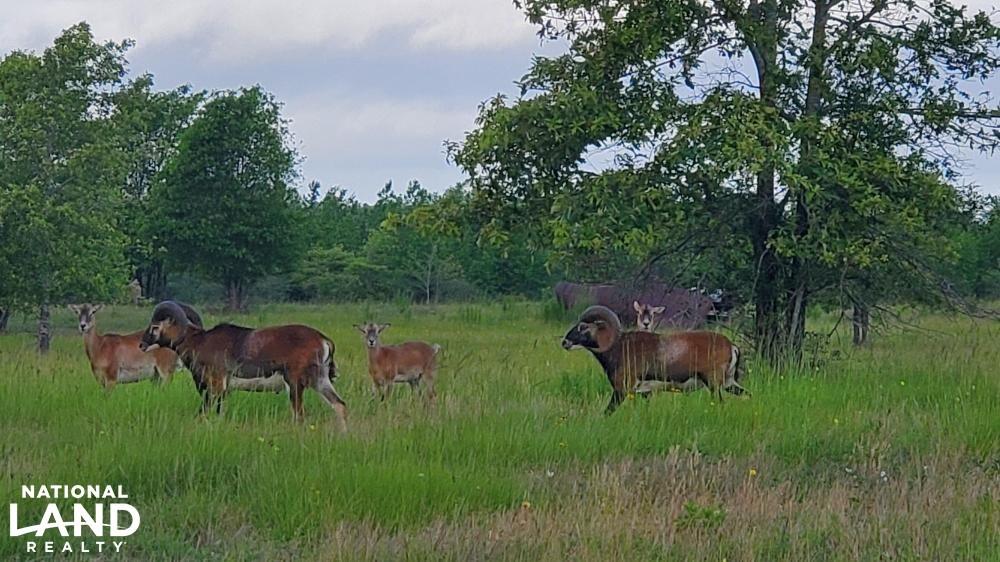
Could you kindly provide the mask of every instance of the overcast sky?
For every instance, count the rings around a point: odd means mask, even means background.
[[[150,72],[161,89],[188,83],[197,89],[223,89],[258,83],[281,99],[304,161],[303,180],[317,179],[326,187],[343,186],[369,202],[387,180],[401,186],[413,178],[438,191],[463,179],[459,170],[446,162],[442,144],[447,139],[458,140],[472,127],[479,103],[498,92],[517,93],[512,81],[525,74],[533,54],[555,52],[556,46],[541,46],[533,28],[513,6],[511,0],[173,0],[156,2],[135,0],[0,0],[0,50],[45,48],[61,30],[83,19],[90,23],[98,40],[133,38],[137,46],[128,54],[133,73]],[[966,167],[969,180],[1000,194],[1000,158],[969,154]],[[995,0],[970,0],[969,5],[991,8]],[[996,78],[987,87],[1000,87]]]

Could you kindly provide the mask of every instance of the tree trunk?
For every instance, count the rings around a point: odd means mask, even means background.
[[[37,335],[37,340],[38,352],[44,354],[49,352],[51,340],[51,335],[50,312],[48,304],[44,304],[40,306],[39,313]]]
[[[227,282],[227,310],[233,312],[242,312],[245,308],[245,285],[243,280],[236,279]]]
[[[9,319],[11,314],[9,308],[0,308],[0,333],[6,332],[7,330]]]
[[[775,197],[776,171],[774,163],[766,161],[756,177],[756,211],[752,218],[752,244],[755,269],[754,290],[755,312],[755,341],[758,353],[770,363],[777,364],[786,353],[786,311],[782,301],[788,298],[785,288],[785,272],[780,258],[774,252],[770,245],[770,237],[780,227],[781,211]],[[761,104],[778,112],[777,82],[778,4],[776,0],[766,0],[759,5],[761,19],[756,21],[744,20],[739,22],[751,51],[758,77]],[[758,140],[767,151],[772,143],[764,133]]]
[[[853,333],[853,345],[860,346],[867,342],[870,325],[870,313],[867,306],[856,301],[853,305],[852,317]]]
[[[427,264],[425,279],[424,286],[425,284],[425,304],[429,305],[431,303],[431,299],[433,283],[433,274],[436,256],[436,245],[432,244],[429,258]]]
[[[781,320],[780,299],[782,281],[780,263],[769,245],[770,236],[776,224],[776,205],[774,199],[774,169],[768,167],[757,175],[757,212],[753,218],[753,232],[752,236],[753,254],[756,267],[754,283],[755,318],[755,339],[757,350],[761,356],[772,363],[782,355],[782,336],[783,328]]]
[[[796,264],[796,269],[795,273],[799,278],[792,296],[787,304],[786,333],[786,349],[785,358],[793,365],[797,365],[801,362],[805,333],[806,312],[808,297],[807,283],[800,269],[801,264]]]
[[[169,296],[166,293],[166,282],[167,276],[162,264],[156,260],[141,269],[138,276],[144,290],[144,296],[152,301],[157,302],[164,300]]]

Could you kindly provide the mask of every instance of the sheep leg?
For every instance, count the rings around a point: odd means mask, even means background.
[[[303,387],[300,381],[296,380],[294,381],[288,381],[290,401],[294,421],[300,423],[304,420],[303,401]]]
[[[202,416],[207,415],[214,405],[217,414],[221,415],[222,411],[222,400],[225,389],[225,373],[218,373],[213,370],[203,372],[200,377],[200,387],[203,401],[200,413]],[[199,384],[199,380],[196,379],[196,385]]]
[[[433,376],[427,376],[426,378],[422,377],[423,384],[428,402],[433,403],[436,399],[436,394],[434,384],[434,380]]]
[[[227,385],[227,373],[218,373],[211,378],[210,382],[216,414],[221,416],[223,412],[223,401]]]
[[[421,379],[426,390],[428,400],[432,403],[435,401],[436,397],[435,384],[434,386],[436,375],[436,362],[433,357],[426,366],[422,374]]]
[[[605,411],[605,415],[611,415],[625,399],[625,393],[623,390],[615,389],[613,392],[611,399]]]
[[[202,404],[199,413],[200,416],[206,416],[209,411],[211,407],[212,399],[212,395],[210,389],[206,386],[201,392],[202,400]]]
[[[346,424],[347,410],[345,401],[339,395],[335,390],[327,377],[319,377],[315,383],[314,388],[324,400],[335,412],[339,429],[341,433],[345,433],[347,430]]]
[[[204,373],[195,371],[192,371],[192,379],[198,393],[202,399],[202,404],[199,410],[198,416],[205,416],[208,412],[210,401],[210,394],[208,385]]]
[[[110,369],[106,369],[103,374],[99,381],[106,395],[109,394],[113,390],[117,383],[117,374]]]
[[[158,384],[162,386],[170,383],[172,378],[173,373],[178,369],[178,360],[172,361],[157,361],[155,366],[154,373]]]
[[[717,386],[711,383],[709,379],[704,374],[700,373],[695,373],[695,377],[700,380],[702,384],[708,388],[711,396],[716,396],[717,394],[720,404],[722,401],[722,386],[720,385]]]
[[[740,385],[734,381],[723,389],[734,395],[739,396],[745,396],[749,398],[751,396],[750,392]]]

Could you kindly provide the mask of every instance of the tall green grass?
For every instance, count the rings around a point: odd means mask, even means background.
[[[925,330],[877,335],[872,346],[856,350],[836,338],[829,353],[837,358],[805,372],[773,372],[751,361],[747,386],[754,398],[717,403],[708,393],[657,395],[648,400],[631,400],[612,417],[601,416],[610,389],[595,361],[585,352],[565,352],[557,345],[567,323],[548,306],[508,301],[494,305],[414,306],[395,303],[320,307],[268,304],[243,317],[227,318],[206,309],[207,325],[225,319],[253,326],[295,322],[315,326],[334,340],[341,375],[336,385],[350,407],[349,434],[337,434],[331,413],[315,394],[307,394],[307,423],[293,425],[285,394],[232,394],[222,417],[196,418],[199,401],[186,370],[163,388],[146,382],[120,386],[107,396],[94,381],[72,318],[60,311],[52,353],[38,357],[30,333],[18,332],[0,338],[0,498],[17,501],[22,483],[121,483],[144,518],[141,530],[129,539],[129,558],[267,558],[284,556],[324,558],[324,540],[337,525],[353,524],[403,535],[442,521],[451,526],[518,509],[526,501],[539,508],[562,509],[571,501],[563,487],[537,479],[539,471],[563,474],[681,451],[715,463],[766,459],[770,468],[763,481],[818,489],[869,466],[896,478],[919,478],[913,461],[941,455],[959,458],[963,470],[996,472],[1000,457],[1000,329],[994,324],[929,316],[919,320]],[[388,344],[416,337],[443,345],[436,406],[428,406],[402,386],[382,405],[371,398],[361,337],[351,326],[368,320],[393,323],[383,336]],[[144,325],[149,310],[117,307],[99,313],[101,331],[131,331]],[[23,546],[1,534],[0,559],[21,557]],[[985,503],[968,517],[998,526],[995,506]],[[636,536],[635,555],[643,559],[644,543]],[[815,322],[824,328],[832,321],[824,316]]]

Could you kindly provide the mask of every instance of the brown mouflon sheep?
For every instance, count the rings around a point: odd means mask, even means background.
[[[81,304],[68,306],[78,317],[79,329],[83,337],[84,347],[91,366],[92,372],[97,381],[105,390],[110,391],[119,383],[125,384],[153,378],[157,379],[162,383],[169,383],[173,373],[181,366],[177,354],[166,348],[159,348],[144,352],[138,346],[144,332],[140,331],[122,335],[110,333],[98,334],[96,315],[104,306],[99,304]]]
[[[258,379],[280,374],[288,390],[294,419],[301,422],[303,418],[303,393],[306,388],[314,389],[335,412],[341,431],[346,431],[346,404],[333,388],[332,382],[336,375],[333,342],[319,331],[303,325],[290,325],[253,329],[223,323],[207,331],[189,322],[181,307],[173,301],[166,301],[157,305],[140,343],[142,349],[155,345],[173,349],[193,374],[203,398],[201,413],[206,413],[214,402],[217,412],[221,413],[222,401],[230,386],[230,379]]]
[[[638,331],[623,332],[619,318],[609,309],[602,306],[592,306],[584,311],[578,321],[566,334],[562,342],[564,349],[584,348],[590,351],[601,365],[613,389],[613,394],[605,412],[611,414],[624,399],[628,392],[647,392],[660,385],[683,384],[695,379],[717,394],[721,403],[723,390],[738,395],[747,392],[738,382],[742,374],[740,367],[740,350],[724,335],[706,331],[684,332],[667,335]]]
[[[428,398],[431,402],[435,399],[434,380],[437,366],[436,359],[441,346],[420,341],[411,341],[393,345],[382,345],[380,335],[390,324],[367,323],[353,326],[363,334],[368,356],[369,373],[373,382],[373,391],[383,402],[390,392],[394,383],[408,383],[415,392],[421,383],[425,386]]]

